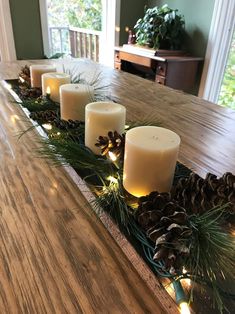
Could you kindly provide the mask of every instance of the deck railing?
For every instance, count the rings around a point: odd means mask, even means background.
[[[71,54],[72,57],[87,58],[97,62],[99,61],[99,48],[100,36],[101,32],[79,28],[73,27],[49,27],[50,44],[51,54],[53,55],[59,53]]]
[[[49,33],[50,49],[51,55],[56,55],[54,54],[59,53],[70,54],[71,53],[69,37],[69,27],[49,27]]]
[[[94,61],[98,62],[99,60],[99,41],[101,32],[97,31],[89,30],[80,28],[70,27],[69,30],[70,35],[71,53],[73,57],[88,58]]]

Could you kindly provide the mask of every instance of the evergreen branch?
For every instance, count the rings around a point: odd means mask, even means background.
[[[58,104],[49,99],[44,98],[43,100],[42,97],[39,101],[39,99],[31,98],[32,99],[23,100],[22,102],[22,106],[26,108],[31,112],[36,112],[50,110],[54,110],[58,109]]]
[[[203,280],[209,282],[213,290],[214,301],[222,314],[223,308],[223,304],[218,287],[218,282],[222,282],[226,280],[235,280],[235,266],[234,237],[227,232],[223,230],[221,226],[224,220],[224,216],[229,205],[227,204],[223,206],[214,208],[200,215],[192,215],[190,221],[193,232],[192,237],[190,240],[190,254],[185,261],[185,266],[194,278],[203,278]]]
[[[93,174],[104,181],[107,177],[115,174],[116,170],[112,162],[100,156],[97,156],[90,150],[81,143],[75,142],[66,138],[66,139],[60,137],[56,138],[52,138],[46,139],[41,142],[41,146],[38,151],[39,155],[43,157],[52,161],[54,165],[70,165],[80,173],[84,176],[88,175]],[[93,185],[97,185],[97,182],[92,182]]]
[[[119,227],[123,227],[128,228],[128,224],[130,216],[130,209],[125,199],[125,193],[122,184],[121,179],[118,173],[115,173],[115,176],[110,176],[105,178],[105,181],[103,181],[103,187],[96,192],[97,196],[93,203],[95,209],[98,211],[102,209],[107,212],[113,217],[115,221],[119,226]]]

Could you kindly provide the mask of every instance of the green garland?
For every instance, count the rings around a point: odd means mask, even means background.
[[[190,239],[190,254],[181,261],[187,270],[187,274],[183,273],[171,274],[167,269],[163,261],[154,262],[153,258],[155,250],[154,244],[150,241],[145,233],[140,227],[135,218],[135,213],[138,206],[138,200],[127,193],[124,189],[122,183],[122,168],[123,160],[114,163],[106,156],[95,156],[84,144],[84,125],[82,122],[74,128],[71,123],[61,128],[61,124],[52,124],[51,130],[46,130],[48,138],[40,141],[41,145],[37,153],[41,156],[51,161],[56,165],[71,165],[87,183],[95,194],[96,198],[93,205],[98,212],[101,208],[109,213],[127,236],[130,237],[131,241],[138,242],[142,249],[146,260],[157,275],[170,278],[178,288],[177,282],[184,278],[189,278],[194,282],[204,284],[213,288],[213,296],[219,310],[222,312],[224,308],[221,296],[227,293],[221,293],[220,282],[227,278],[235,280],[235,270],[234,237],[222,227],[226,211],[227,205],[217,207],[196,215],[192,213],[189,217],[190,228],[192,229],[192,235]],[[22,106],[27,108],[32,113],[46,112],[49,110],[55,111],[59,117],[59,106],[46,97],[35,98],[23,99]],[[188,177],[191,171],[178,162],[174,180],[174,184],[182,177]],[[42,126],[47,123],[51,123],[50,117],[42,116],[36,121]],[[81,75],[78,75],[72,80],[81,82]],[[155,123],[148,121],[144,125],[159,125],[159,122]],[[99,74],[94,80],[92,85],[98,82]],[[130,128],[139,125],[136,123],[130,123]],[[231,298],[235,297],[231,294],[227,294]],[[15,88],[19,93],[19,89]]]

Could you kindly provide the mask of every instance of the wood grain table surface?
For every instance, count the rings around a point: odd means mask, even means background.
[[[32,132],[26,133],[19,141],[17,135],[26,128],[26,119],[20,107],[13,103],[7,91],[0,84],[0,297],[0,313],[173,313],[177,313],[177,308],[167,310],[163,300],[159,300],[142,279],[97,217],[76,185],[64,169],[50,166],[46,161],[35,157],[36,144],[35,139],[37,135]],[[127,107],[127,118],[134,121],[144,119],[149,116],[161,122],[162,126],[169,128],[179,134],[182,140],[179,160],[203,176],[209,171],[219,175],[227,171],[235,172],[235,112],[204,101],[196,97],[182,93],[126,73],[113,70],[83,60],[69,63],[68,67],[81,73],[88,81],[99,75],[101,86],[109,85],[107,94]],[[21,66],[32,63],[29,61],[19,61],[10,63],[0,63],[0,79],[11,79],[16,78]],[[34,63],[50,62],[41,60]]]

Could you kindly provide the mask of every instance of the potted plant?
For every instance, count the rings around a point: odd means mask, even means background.
[[[181,48],[182,41],[184,32],[184,28],[185,22],[183,16],[179,15],[177,10],[170,9],[167,4],[161,7],[157,7],[146,9],[144,17],[139,19],[134,27],[136,32],[136,40],[137,44],[142,45],[146,45],[151,48],[158,49],[166,49],[177,50]]]

